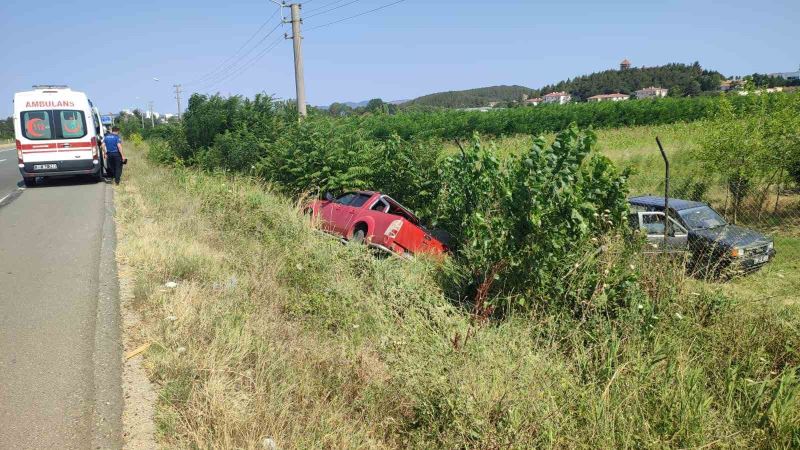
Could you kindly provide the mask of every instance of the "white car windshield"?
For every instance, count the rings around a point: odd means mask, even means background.
[[[708,229],[715,228],[726,225],[728,223],[715,211],[707,206],[702,206],[678,211],[678,213],[689,229],[695,230],[700,229]]]

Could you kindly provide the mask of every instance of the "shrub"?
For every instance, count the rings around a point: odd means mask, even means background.
[[[487,148],[477,139],[460,153],[445,160],[441,170],[441,189],[438,203],[437,222],[446,228],[452,230],[460,244],[458,259],[475,281],[473,288],[476,308],[485,313],[490,294],[500,294],[497,306],[530,306],[534,301],[567,296],[573,302],[582,299],[584,292],[572,298],[558,278],[565,273],[566,262],[574,260],[588,238],[597,237],[623,224],[627,212],[625,174],[619,174],[607,158],[591,151],[596,139],[592,132],[582,132],[573,126],[556,136],[554,144],[548,145],[543,138],[536,138],[529,152],[500,161],[493,148]],[[513,305],[508,302],[513,293]]]
[[[165,141],[156,139],[153,139],[149,141],[147,156],[153,162],[161,164],[175,164],[179,159],[173,150],[173,147]]]
[[[359,130],[330,119],[320,119],[289,124],[275,141],[266,143],[265,155],[257,166],[257,171],[263,178],[281,184],[287,191],[295,194],[311,190],[318,191],[371,188],[374,156],[381,144],[370,139],[363,130]]]

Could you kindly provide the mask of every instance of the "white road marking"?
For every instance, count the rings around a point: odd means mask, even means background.
[[[0,153],[8,151],[15,150],[14,146],[6,149],[0,149]]]
[[[0,163],[4,162],[8,159],[0,159]]]

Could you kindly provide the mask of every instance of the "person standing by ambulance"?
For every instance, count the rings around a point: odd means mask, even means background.
[[[119,127],[114,126],[110,134],[106,134],[103,140],[105,146],[106,156],[108,163],[108,168],[112,174],[117,185],[120,183],[122,172],[122,165],[127,162],[122,153],[122,140],[119,134]]]

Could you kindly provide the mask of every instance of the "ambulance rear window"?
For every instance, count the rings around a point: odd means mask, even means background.
[[[58,113],[61,126],[61,130],[63,138],[78,138],[86,136],[85,125],[82,112],[74,110],[60,110]]]
[[[22,114],[23,124],[23,134],[27,139],[36,140],[42,140],[53,139],[51,123],[51,116],[49,111],[27,111]]]
[[[82,138],[87,135],[86,122],[84,112],[77,110],[43,110],[39,111],[26,111],[22,113],[22,129],[24,137],[31,140],[72,139]]]

